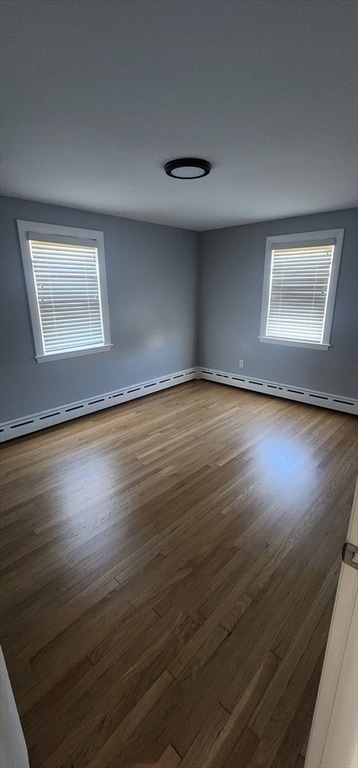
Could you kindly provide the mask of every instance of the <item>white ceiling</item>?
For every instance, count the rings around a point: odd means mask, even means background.
[[[355,0],[78,0],[5,0],[2,4],[3,109],[2,130],[2,194],[199,230],[354,206],[357,200],[357,7]],[[202,180],[173,180],[164,174],[163,163],[179,156],[201,156],[213,162],[212,174]]]

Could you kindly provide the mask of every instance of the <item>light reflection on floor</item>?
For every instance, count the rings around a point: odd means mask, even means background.
[[[293,474],[296,476],[299,471],[303,478],[307,470],[307,465],[311,466],[312,462],[311,457],[311,450],[300,440],[288,440],[271,436],[255,444],[254,457],[258,464],[269,471],[277,470],[281,475],[288,476]]]

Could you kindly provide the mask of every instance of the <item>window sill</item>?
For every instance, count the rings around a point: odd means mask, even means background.
[[[75,350],[63,352],[58,352],[50,354],[36,355],[35,358],[38,363],[42,363],[68,358],[92,354],[106,351],[110,351],[113,345],[111,344],[106,344],[106,345],[78,350]]]
[[[315,343],[303,341],[298,341],[275,338],[272,338],[260,336],[259,337],[260,342],[265,343],[280,345],[297,347],[301,347],[327,351],[331,346],[330,344],[320,343]]]

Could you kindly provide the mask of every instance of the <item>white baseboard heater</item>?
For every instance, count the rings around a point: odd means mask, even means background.
[[[358,414],[358,400],[277,383],[249,377],[245,377],[230,373],[204,367],[192,368],[163,376],[157,379],[135,384],[125,388],[54,408],[0,424],[0,443],[21,436],[88,414],[156,392],[172,387],[190,380],[202,379],[279,397],[293,400],[352,414]]]
[[[204,367],[199,369],[199,378],[253,391],[310,404],[352,414],[358,414],[358,400],[338,395],[330,394],[298,387],[260,379],[252,377],[248,377]]]
[[[95,396],[94,397],[64,405],[0,424],[0,443],[21,436],[88,414],[138,398],[197,378],[197,367],[165,375],[157,379],[135,384],[123,389],[116,390],[112,392]]]

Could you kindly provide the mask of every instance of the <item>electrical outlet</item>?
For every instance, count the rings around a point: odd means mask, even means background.
[[[244,362],[241,358],[239,361],[239,367],[242,368],[244,367]]]

